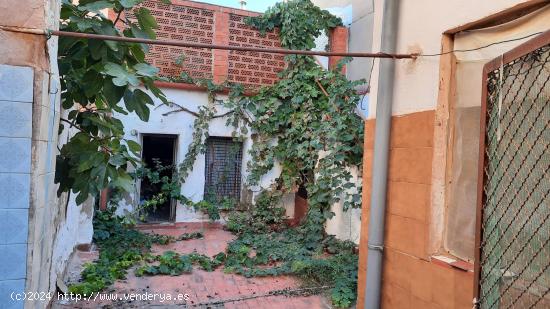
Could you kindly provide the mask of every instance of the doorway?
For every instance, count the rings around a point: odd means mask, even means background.
[[[164,167],[175,166],[176,151],[177,135],[159,134],[144,134],[142,137],[142,160],[147,168],[153,169],[159,164]],[[163,222],[175,220],[175,208],[176,204],[174,200],[166,200],[163,204],[159,205],[154,209],[147,210],[146,222]],[[160,192],[162,183],[152,183],[147,179],[142,179],[140,189],[140,201],[148,200]],[[173,174],[173,169],[168,168],[162,170],[160,174],[161,178],[166,176],[171,178]]]

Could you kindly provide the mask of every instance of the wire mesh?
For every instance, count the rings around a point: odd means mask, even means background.
[[[207,141],[206,158],[206,170],[205,197],[210,200],[217,201],[221,201],[228,198],[237,201],[240,199],[241,183],[242,147],[242,143],[234,141],[232,138],[220,137],[209,137]]]
[[[550,164],[550,44],[530,52],[508,63],[502,63],[500,67],[487,75],[487,86],[484,181],[483,186],[483,204],[480,263],[480,275],[479,308],[550,308],[550,180],[548,173]]]

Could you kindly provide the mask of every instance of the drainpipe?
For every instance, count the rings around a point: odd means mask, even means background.
[[[377,100],[374,151],[372,166],[372,180],[370,214],[368,234],[368,253],[364,308],[371,309],[380,308],[384,237],[384,231],[387,194],[388,164],[390,136],[393,96],[395,59],[380,59]],[[385,0],[383,6],[382,32],[380,51],[391,53],[396,50],[396,46],[399,6],[399,0]]]

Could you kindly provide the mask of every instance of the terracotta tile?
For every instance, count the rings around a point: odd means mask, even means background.
[[[397,285],[389,283],[383,281],[382,286],[382,309],[406,309],[411,308],[411,296],[410,292]]]
[[[414,309],[429,309],[434,308],[434,304],[428,301],[426,301],[417,297],[416,297],[413,295],[411,295],[411,308]]]
[[[398,182],[390,181],[388,189],[388,209],[390,213],[405,217],[419,220],[425,223],[430,204],[430,185],[410,183],[406,182]]]
[[[392,118],[391,141],[391,147],[394,148],[433,147],[434,123],[434,111],[426,111],[424,112],[420,112],[394,117]]]
[[[369,209],[370,205],[371,193],[371,178],[365,177],[363,177],[362,188],[362,206],[363,210],[368,209]]]
[[[426,235],[427,225],[419,220],[412,219],[391,214],[387,214],[385,230],[386,236],[386,245],[390,247],[404,252],[419,258],[426,258]]]
[[[431,180],[432,164],[433,148],[429,147],[423,148],[398,148],[390,150],[389,179],[393,181],[397,181],[424,184],[430,184]]]
[[[444,267],[431,263],[431,279],[432,283],[436,288],[432,289],[432,301],[436,303],[444,308],[454,308],[455,298],[455,290],[454,277],[456,270],[449,268]]]
[[[365,120],[364,143],[364,149],[373,149],[374,147],[374,141],[375,123],[375,119]]]
[[[126,280],[117,280],[113,286],[113,292],[120,293],[141,292],[178,294],[179,293],[187,293],[190,297],[190,304],[196,305],[200,303],[232,299],[247,296],[264,294],[275,289],[296,288],[300,287],[300,281],[296,278],[288,276],[246,278],[238,275],[224,273],[223,268],[219,268],[209,273],[194,266],[192,274],[183,274],[179,276],[150,276],[136,277],[133,271],[128,272]],[[179,226],[166,228],[162,226],[148,226],[149,231],[154,231],[159,234],[176,236],[185,233],[201,230],[204,234],[204,238],[177,242],[166,245],[154,245],[153,249],[160,253],[168,250],[172,250],[180,253],[191,253],[195,247],[199,253],[210,255],[219,252],[219,248],[213,251],[212,247],[224,248],[228,241],[234,240],[234,235],[222,229],[222,225],[213,225],[197,223],[192,223]],[[255,300],[226,303],[226,308],[294,308],[299,309],[324,308],[323,304],[331,302],[320,295],[313,295],[305,297],[288,297],[281,295]],[[99,303],[88,303],[80,302],[78,308],[118,307],[115,304],[106,301]],[[157,300],[150,303],[152,305],[166,305],[166,307],[176,307],[173,302],[161,303]],[[65,308],[75,308],[75,304],[71,304]],[[54,304],[52,308],[59,308],[58,304]],[[146,308],[148,304],[136,306]],[[94,259],[91,255],[88,259]],[[127,307],[135,307],[134,304]],[[80,263],[86,261],[81,259]]]
[[[372,149],[366,149],[365,147],[363,157],[363,170],[362,174],[364,178],[371,178],[372,176],[372,166],[373,154],[374,150]]]
[[[455,292],[455,309],[468,309],[473,307],[472,303],[474,292],[474,277],[473,272],[467,272],[459,270],[455,270],[454,286]]]
[[[358,293],[358,298],[357,303],[358,309],[363,307],[365,284],[366,274],[367,256],[368,252],[367,248],[368,240],[368,223],[369,211],[363,207],[361,217],[362,222],[361,227],[359,254],[358,279],[358,285],[357,289]]]
[[[409,256],[391,249],[387,248],[384,253],[383,280],[390,284],[394,284],[408,291],[410,291],[412,279],[413,279],[410,272],[412,267],[413,258]]]
[[[431,279],[431,263],[427,261],[419,259],[413,259],[411,263],[409,274],[411,278],[411,285],[410,289],[413,296],[424,301],[429,302],[431,301],[432,291],[434,287],[434,284]],[[413,307],[414,308],[422,308],[420,307]]]

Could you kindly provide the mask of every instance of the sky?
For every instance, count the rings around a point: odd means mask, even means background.
[[[247,10],[259,12],[263,12],[269,7],[280,1],[281,0],[247,0]],[[202,2],[231,7],[236,8],[240,8],[240,4],[239,0],[199,0],[197,1]]]

